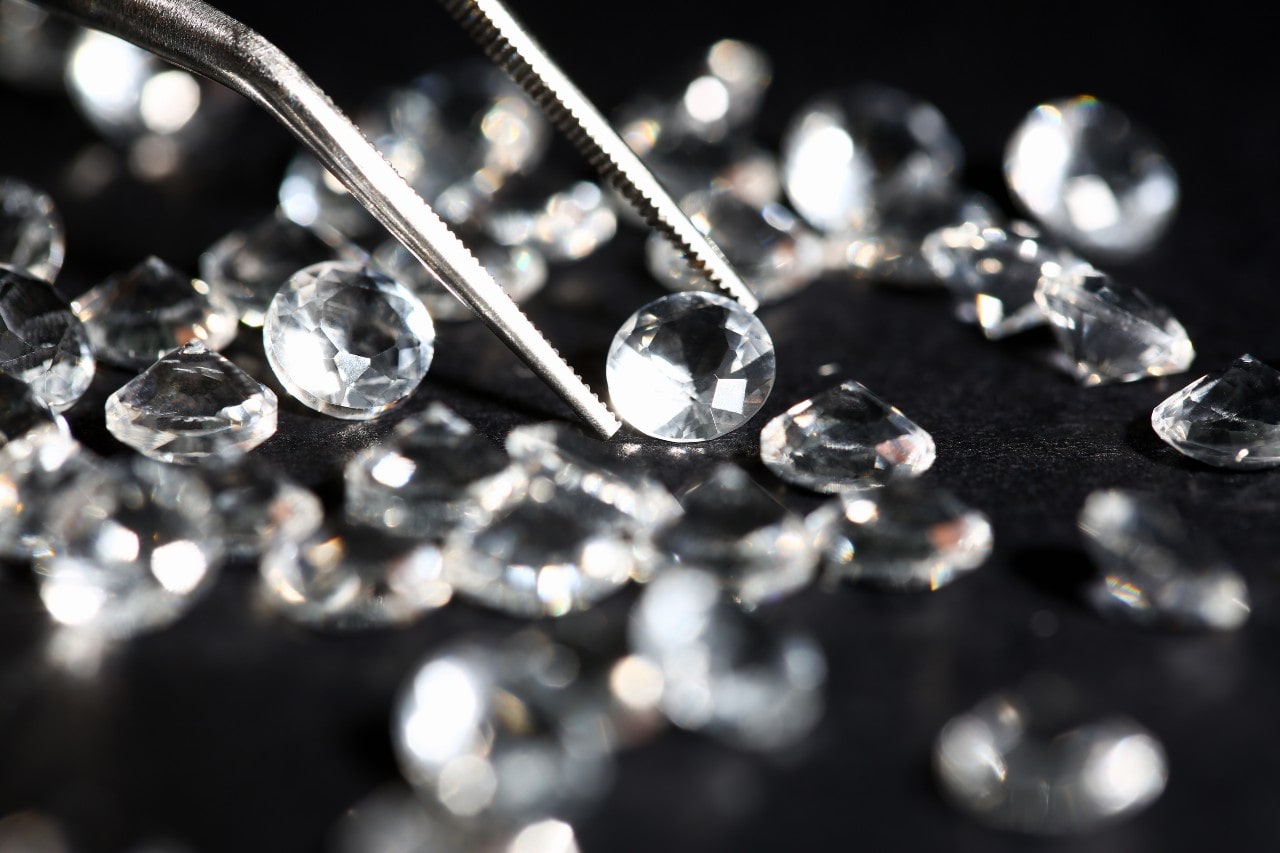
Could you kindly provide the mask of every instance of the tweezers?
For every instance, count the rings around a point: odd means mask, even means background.
[[[597,432],[607,438],[620,429],[621,423],[485,270],[466,247],[331,100],[290,58],[257,32],[200,0],[37,0],[42,5],[85,25],[130,41],[175,64],[223,83],[260,105],[292,132],[382,225],[431,270]],[[595,108],[498,0],[439,0],[446,9],[549,114],[552,120],[652,226],[666,235],[708,281],[753,311],[757,301],[716,247],[690,222],[667,192]]]

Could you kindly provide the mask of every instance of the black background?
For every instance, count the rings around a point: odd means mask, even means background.
[[[630,435],[618,438],[675,487],[722,458],[743,462],[786,503],[806,511],[815,499],[780,486],[755,461],[758,425],[796,401],[835,382],[817,369],[831,363],[903,408],[938,440],[938,460],[929,476],[992,515],[998,550],[986,568],[934,595],[908,596],[812,590],[774,608],[768,618],[810,626],[830,656],[829,706],[824,721],[796,756],[756,758],[675,732],[621,759],[615,791],[579,829],[586,852],[780,850],[1023,850],[1033,842],[976,825],[941,802],[927,772],[931,740],[948,717],[1034,671],[1062,674],[1108,709],[1133,715],[1164,741],[1172,775],[1165,795],[1137,819],[1084,838],[1040,843],[1051,850],[1130,851],[1272,848],[1280,785],[1277,602],[1280,539],[1277,475],[1221,473],[1187,462],[1156,440],[1147,423],[1151,407],[1184,383],[1246,351],[1276,363],[1280,302],[1274,275],[1279,128],[1275,117],[1273,23],[1201,8],[1196,19],[1107,5],[837,4],[804,0],[772,6],[726,2],[525,3],[514,7],[579,84],[606,111],[637,90],[661,86],[673,66],[722,35],[754,40],[773,56],[776,76],[758,135],[769,145],[807,94],[844,83],[877,79],[934,100],[967,146],[969,183],[1004,200],[998,169],[1004,141],[1022,115],[1042,99],[1088,92],[1123,106],[1164,140],[1182,177],[1183,208],[1156,252],[1122,272],[1170,305],[1187,327],[1200,355],[1187,377],[1083,390],[1044,364],[1041,338],[995,345],[951,320],[947,300],[831,278],[760,314],[778,344],[779,382],[761,417],[734,436],[680,451]],[[330,824],[359,797],[396,776],[386,734],[392,693],[413,664],[446,636],[483,627],[510,631],[515,623],[457,603],[404,631],[345,638],[315,636],[266,616],[254,602],[252,567],[232,566],[207,599],[174,628],[133,642],[110,657],[96,677],[78,680],[46,664],[51,633],[23,569],[0,574],[0,814],[33,807],[60,819],[80,849],[113,851],[152,837],[177,838],[197,850],[317,850]],[[292,141],[255,113],[201,165],[202,176],[145,186],[120,171],[101,193],[86,195],[68,179],[68,166],[95,139],[63,99],[1,92],[0,170],[48,188],[68,220],[68,264],[58,286],[70,295],[153,252],[194,273],[198,252],[230,228],[269,209]],[[1160,492],[1224,545],[1251,582],[1255,617],[1237,635],[1164,635],[1105,623],[1075,602],[1073,582],[1088,568],[1074,532],[1075,512],[1090,489],[1119,485]],[[276,41],[343,104],[475,50],[434,4],[367,0],[333,15],[312,2],[237,3],[223,7]],[[642,271],[642,234],[626,229],[605,254],[562,268],[528,309],[597,388],[611,332],[640,304],[661,294]],[[471,326],[442,328],[433,372],[403,413],[443,399],[498,441],[512,425],[567,414],[485,330]],[[282,396],[280,432],[259,451],[334,502],[341,461],[386,433],[400,412],[369,423],[332,422]],[[76,432],[97,451],[121,452],[103,429],[102,400],[128,376],[103,369],[90,395],[68,414]],[[263,381],[275,383],[250,332],[228,352]]]

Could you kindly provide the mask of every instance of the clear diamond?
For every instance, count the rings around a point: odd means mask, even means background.
[[[220,354],[207,349],[200,341],[193,341],[169,353],[109,397],[106,404],[106,427],[118,440],[145,455],[164,462],[193,463],[210,456],[251,450],[275,434],[277,423],[277,395]]]
[[[72,302],[72,307],[86,327],[96,354],[102,359],[125,367],[141,369],[149,366],[175,348],[197,338],[212,350],[221,350],[233,341],[237,332],[239,313],[235,305],[220,289],[198,279],[192,280],[157,257],[149,257],[129,271],[110,277]]]
[[[1190,533],[1176,510],[1153,496],[1116,489],[1093,492],[1087,499],[1077,521],[1087,550],[1103,575],[1089,591],[1092,603],[1104,613],[1116,614],[1139,624],[1181,628],[1231,630],[1240,627],[1250,615],[1249,597],[1245,581],[1212,544]]]
[[[1224,369],[1206,375],[1170,396],[1152,410],[1151,423],[1157,435],[1184,455],[1210,465],[1244,470],[1280,466],[1280,373],[1246,353]]]
[[[323,519],[323,509],[319,499],[309,490],[293,482],[259,458],[235,454],[208,459],[200,467],[199,474],[208,486],[223,530],[223,539],[228,557],[256,558],[278,538],[296,541],[306,538],[319,527]]]
[[[1000,339],[1043,324],[1048,320],[1035,301],[1037,284],[1041,277],[1055,277],[1082,262],[1068,251],[1047,241],[1031,225],[1015,221],[1006,230],[993,226],[981,227],[971,224],[940,229],[927,237],[920,250],[936,277],[950,289],[956,300],[957,316],[967,322],[977,322],[987,339]]]
[[[633,612],[630,636],[634,650],[657,666],[663,674],[662,707],[674,724],[683,728],[702,731],[737,746],[754,750],[772,750],[792,745],[809,732],[822,714],[826,662],[819,646],[808,636],[788,631],[777,631],[741,611],[723,594],[716,578],[697,570],[665,573],[648,585]]]
[[[855,381],[847,381],[836,387],[795,405],[766,424],[761,433],[761,460],[774,475],[792,484],[824,493],[836,493],[881,485],[892,480],[919,475],[932,465],[937,452],[932,437],[898,410]]]
[[[95,364],[86,329],[66,301],[56,294],[49,284],[17,270],[0,269],[0,373],[8,374],[27,383],[35,394],[55,411],[61,412],[71,407],[89,387],[95,372]]]
[[[11,178],[2,178],[0,182],[0,263],[22,270],[40,279],[51,282],[55,279],[63,264],[65,253],[65,236],[61,218],[49,196],[21,181]]]
[[[463,239],[485,269],[515,302],[523,302],[543,288],[548,274],[546,259],[537,250],[527,246],[502,246],[481,233],[463,227]],[[426,267],[396,240],[387,240],[374,251],[374,262],[393,278],[407,286],[423,303],[435,321],[462,321],[474,319],[475,315],[442,284],[437,276]]]
[[[76,490],[81,484],[94,482],[92,476],[99,463],[97,457],[69,436],[64,423],[39,425],[0,446],[0,555],[21,560],[51,553],[51,545],[46,528],[46,516],[65,501],[79,502]]]
[[[808,523],[824,542],[825,562],[837,576],[893,590],[937,590],[984,563],[991,553],[993,538],[990,523],[984,514],[972,509],[947,492],[914,480],[891,482],[882,489],[863,491],[844,495],[808,516]]]
[[[1058,276],[1042,278],[1036,290],[1036,300],[1049,319],[1074,375],[1084,385],[1135,381],[1148,377],[1181,373],[1188,369],[1195,356],[1194,348],[1183,327],[1167,309],[1139,290],[1123,284],[1092,268],[1078,266]]]
[[[693,568],[710,572],[736,601],[749,609],[793,593],[812,581],[819,556],[817,540],[798,515],[794,515],[751,480],[744,470],[724,462],[680,497],[685,514],[653,533],[653,544],[658,554],[658,569]]]
[[[26,0],[0,0],[0,78],[16,87],[53,93],[61,88],[67,47],[75,30],[71,22],[50,13]]]
[[[774,345],[762,323],[737,303],[717,294],[688,292],[671,295],[648,304],[626,321],[615,336],[608,353],[606,373],[610,396],[617,412],[634,428],[647,435],[674,442],[704,441],[726,434],[749,420],[765,402],[775,379]]]
[[[267,359],[280,382],[300,402],[318,411],[345,419],[369,419],[396,405],[415,390],[428,370],[434,351],[434,327],[425,307],[405,286],[374,269],[350,262],[326,262],[299,270],[273,299],[264,321],[263,336]]]
[[[325,525],[302,540],[279,536],[263,554],[260,569],[263,590],[270,605],[293,621],[321,629],[352,631],[408,625],[426,612],[446,604],[452,596],[451,586],[443,580],[440,550],[431,544],[391,535],[388,531],[350,525]]]
[[[941,228],[969,225],[978,229],[993,225],[998,217],[995,205],[985,196],[941,183],[925,189],[900,190],[880,194],[874,213],[867,214],[865,226],[857,230],[832,234],[828,239],[827,254],[837,259],[836,266],[884,282],[902,285],[930,284],[936,281],[932,268],[923,254],[923,243],[930,234]]]
[[[320,225],[309,227],[297,225],[277,212],[245,228],[229,233],[208,249],[199,259],[202,278],[228,295],[239,306],[241,322],[250,327],[260,327],[271,300],[282,285],[297,271],[312,264],[332,260],[368,261],[367,255],[335,231]]]
[[[761,302],[773,302],[791,295],[806,286],[821,273],[824,261],[822,241],[782,205],[774,204],[758,207],[729,192],[692,193],[681,201],[681,206],[700,230],[711,237]],[[659,282],[673,290],[692,290],[706,288],[706,279],[693,269],[664,235],[654,231],[647,240],[646,255],[649,270]]]
[[[599,442],[563,424],[545,423],[512,429],[507,438],[506,447],[512,459],[532,472],[539,473],[551,479],[561,488],[579,491],[633,520],[635,528],[649,528],[681,515],[680,505],[665,487],[636,467],[622,463]]]
[[[31,430],[51,426],[69,436],[69,430],[65,421],[60,415],[56,414],[34,393],[30,386],[18,379],[4,374],[0,374],[0,446],[16,440]]]
[[[581,489],[563,488],[546,476],[513,468],[475,493],[484,511],[475,518],[468,518],[447,537],[445,549],[446,577],[460,595],[521,617],[558,616],[587,608],[621,588],[637,570],[637,556],[621,513]]]
[[[1084,250],[1122,256],[1133,255],[1150,247],[1166,229],[1175,211],[1179,193],[1177,176],[1155,139],[1115,107],[1085,96],[1043,104],[1031,111],[1012,136],[1005,154],[1004,175],[1014,198],[1050,231]]]
[[[360,452],[347,463],[345,471],[347,517],[356,522],[388,528],[403,536],[442,539],[466,517],[476,515],[480,510],[467,490],[504,470],[508,463],[506,454],[445,406],[434,403],[423,413],[398,423],[390,439]]]
[[[1152,734],[1131,719],[1113,716],[1080,720],[1062,710],[1062,698],[1056,691],[1040,690],[1028,696],[1011,693],[995,694],[946,724],[934,745],[933,765],[943,791],[957,807],[985,823],[1037,835],[1064,835],[1085,833],[1135,814],[1161,796],[1169,772],[1162,746]]]
[[[533,245],[552,261],[581,259],[591,254],[612,239],[616,232],[617,218],[613,208],[598,185],[584,181],[551,195],[540,209],[531,211],[516,210],[491,212],[486,218],[485,228],[502,245]]]
[[[528,630],[501,643],[495,641],[456,643],[430,656],[402,687],[393,715],[393,742],[402,772],[428,803],[449,815],[492,829],[578,810],[604,794],[612,772],[606,741],[592,714],[578,715],[562,701],[574,678],[577,663],[573,653]]]
[[[814,226],[831,232],[866,226],[880,195],[904,194],[908,198],[917,191],[957,176],[964,160],[961,146],[937,108],[898,90],[878,85],[863,85],[842,92],[823,95],[807,104],[792,121],[783,142],[783,181],[794,208]]]
[[[65,494],[46,519],[54,546],[52,555],[39,557],[34,566],[41,599],[53,618],[63,624],[118,638],[166,626],[181,616],[209,588],[223,555],[220,533],[208,491],[198,477],[188,471],[136,457],[126,463],[111,464],[100,471],[91,487],[76,490],[74,500]]]

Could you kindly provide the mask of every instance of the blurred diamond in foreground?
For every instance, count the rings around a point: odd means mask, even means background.
[[[10,440],[0,448],[0,554],[16,560],[51,554],[51,543],[46,520],[64,501],[77,502],[76,487],[81,483],[89,483],[101,460],[70,437],[64,423],[39,425]]]
[[[198,472],[209,488],[222,526],[227,555],[231,557],[256,558],[277,539],[301,540],[317,529],[323,518],[323,509],[319,498],[309,490],[295,483],[261,458],[234,453],[205,460]]]
[[[1208,465],[1243,470],[1267,468],[1280,465],[1280,372],[1246,353],[1224,369],[1212,372],[1173,394],[1153,409],[1151,422],[1156,434],[1182,454]]]

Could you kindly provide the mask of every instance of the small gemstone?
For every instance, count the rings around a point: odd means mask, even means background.
[[[1156,497],[1114,489],[1093,492],[1087,499],[1077,521],[1086,549],[1103,574],[1089,590],[1090,601],[1103,613],[1116,615],[1142,625],[1195,629],[1234,630],[1247,620],[1250,610],[1246,582],[1212,544],[1190,533],[1177,511]]]
[[[539,210],[494,211],[486,217],[485,228],[499,244],[511,246],[532,245],[553,261],[578,260],[586,257],[611,240],[616,233],[617,217],[611,204],[598,185],[590,182],[579,182],[563,191],[552,194]]]
[[[69,436],[69,429],[64,419],[49,408],[33,391],[30,386],[16,378],[0,373],[0,446],[10,443],[32,430],[50,426]]]
[[[929,187],[956,177],[963,164],[963,149],[940,112],[932,105],[893,88],[879,85],[862,85],[842,92],[825,94],[807,104],[792,121],[783,141],[783,182],[793,206],[808,222],[825,231],[840,231],[867,225],[881,195],[904,194],[909,197],[922,187]]]
[[[1057,277],[1081,262],[1068,251],[1047,242],[1031,225],[1015,221],[1005,230],[994,226],[978,227],[972,223],[940,229],[927,237],[921,251],[935,276],[949,288],[956,300],[956,314],[964,321],[978,323],[987,339],[996,340],[1045,324],[1047,319],[1035,300],[1036,286],[1042,277]]]
[[[700,571],[679,571],[662,574],[646,587],[632,614],[630,636],[633,649],[663,672],[661,706],[673,723],[682,728],[700,731],[744,749],[765,751],[789,747],[808,734],[822,714],[826,663],[820,648],[808,635],[777,630],[745,613],[723,594],[718,580]]]
[[[540,252],[528,246],[502,246],[482,233],[463,228],[465,241],[480,263],[502,289],[517,303],[523,302],[542,289],[547,280],[548,273],[546,260]],[[407,286],[422,302],[435,321],[464,321],[474,319],[475,315],[456,297],[445,288],[440,279],[396,240],[389,240],[376,247],[373,257],[375,264],[393,278]]]
[[[888,589],[907,591],[937,590],[983,564],[991,553],[993,538],[990,524],[984,513],[971,509],[947,492],[911,479],[889,483],[884,488],[845,494],[810,515],[807,523],[822,538],[826,565],[839,577]]]
[[[1158,143],[1117,108],[1087,96],[1044,103],[1030,112],[1011,138],[1005,153],[1004,176],[1014,198],[1051,232],[1084,250],[1119,256],[1135,255],[1151,247],[1166,229],[1176,209],[1179,193],[1177,176]]]
[[[264,552],[260,567],[262,588],[270,605],[288,618],[310,627],[339,631],[355,631],[408,625],[429,611],[448,603],[452,595],[451,587],[443,580],[440,550],[433,545],[391,535],[384,530],[341,524],[323,526],[302,540],[279,536]]]
[[[367,261],[367,254],[334,231],[319,225],[303,227],[285,218],[278,212],[245,228],[229,233],[208,249],[199,259],[202,279],[223,291],[239,307],[241,322],[250,327],[261,327],[267,309],[276,292],[298,270],[315,263],[334,260]]]
[[[518,823],[577,812],[606,793],[611,774],[608,743],[593,714],[580,715],[569,700],[578,664],[573,653],[536,632],[526,631],[503,642],[477,640],[454,643],[429,657],[402,687],[393,712],[393,743],[402,773],[428,804],[449,816],[495,830]]]
[[[1037,691],[1029,697],[1013,693],[995,694],[947,723],[937,738],[933,755],[934,770],[946,796],[958,808],[986,824],[1036,835],[1071,835],[1089,832],[1137,813],[1161,796],[1169,773],[1163,748],[1155,736],[1131,719],[1116,716],[1079,720],[1062,709],[1062,698],[1053,691]]]
[[[441,540],[465,518],[479,514],[480,509],[467,490],[504,470],[509,461],[505,453],[484,437],[476,434],[470,424],[437,402],[421,413],[398,423],[390,439],[362,451],[348,462],[345,469],[345,504],[347,517],[354,522],[388,528],[400,535]]]
[[[95,374],[95,365],[87,331],[68,303],[55,293],[48,283],[16,270],[0,269],[0,372],[14,377],[28,384],[36,395],[55,411],[61,412],[71,407],[87,390]]]
[[[7,442],[0,449],[0,555],[19,560],[50,554],[52,546],[46,528],[46,516],[65,501],[80,502],[75,489],[79,484],[95,482],[91,476],[97,469],[100,460],[70,436],[63,423],[38,426]]]
[[[637,558],[628,529],[617,510],[580,489],[563,488],[547,476],[511,468],[506,476],[495,478],[476,494],[483,510],[476,518],[467,518],[447,536],[444,553],[446,578],[460,595],[505,612],[524,617],[559,616],[587,608],[623,587],[637,571]]]
[[[1153,409],[1151,420],[1153,428],[1160,438],[1188,457],[1212,466],[1245,470],[1280,466],[1280,373],[1246,353],[1227,367],[1204,376],[1173,394]]]
[[[326,262],[299,270],[272,300],[262,328],[267,361],[286,390],[306,406],[337,418],[370,419],[399,403],[417,388],[432,361],[435,335],[432,320],[424,306],[405,286],[374,269],[350,262]]]
[[[741,606],[750,609],[796,592],[812,581],[819,557],[817,538],[798,515],[793,514],[752,481],[746,473],[732,464],[722,463],[710,475],[680,496],[684,514],[652,534],[659,571],[692,568],[707,571]]]
[[[106,427],[119,441],[152,458],[169,463],[194,463],[211,456],[252,450],[274,434],[277,426],[277,395],[220,354],[209,350],[198,339],[172,351],[111,395],[106,402]]]
[[[55,279],[63,264],[65,253],[65,235],[62,219],[48,195],[17,179],[3,177],[0,181],[0,263],[23,271],[37,278],[50,282]]]
[[[214,507],[221,522],[227,557],[256,558],[279,538],[297,542],[310,536],[323,521],[323,509],[318,497],[307,489],[291,481],[260,458],[231,454],[208,459],[198,470],[213,496]]]
[[[158,258],[150,257],[128,271],[112,276],[72,302],[72,308],[84,323],[95,352],[101,359],[129,368],[141,369],[149,366],[175,348],[197,339],[213,350],[222,350],[235,339],[239,315],[236,306],[220,289],[198,279],[191,279]]]
[[[606,365],[607,384],[615,410],[635,429],[653,437],[675,442],[705,441],[725,434],[747,422],[765,403],[775,378],[774,344],[762,323],[739,304],[719,294],[688,292],[669,295],[646,305],[624,323],[611,344]]]
[[[127,463],[109,463],[95,477],[96,483],[63,497],[47,518],[54,553],[36,559],[35,574],[40,596],[51,616],[62,624],[117,638],[164,627],[179,618],[208,590],[222,559],[221,536],[209,493],[199,478],[186,470],[135,457]]]
[[[1194,348],[1184,329],[1167,308],[1157,303],[1140,290],[1124,285],[1105,274],[1086,266],[1073,268],[1058,276],[1042,278],[1036,290],[1036,301],[1048,317],[1071,370],[1081,384],[1089,386],[1113,382],[1129,382],[1149,377],[1181,373],[1188,369],[1195,356]]]
[[[773,302],[791,295],[805,287],[823,271],[823,242],[782,205],[772,203],[762,208],[752,204],[728,192],[691,193],[680,204],[697,228],[712,238],[761,303]],[[706,279],[693,269],[664,235],[654,232],[648,237],[646,255],[649,271],[662,284],[672,290],[693,290],[706,288]]]
[[[932,466],[937,452],[932,437],[898,410],[855,381],[849,381],[794,406],[765,425],[760,435],[761,460],[775,476],[789,483],[823,493],[837,493],[879,486],[896,479],[917,476]]]
[[[675,518],[682,513],[680,505],[665,487],[638,468],[622,463],[600,442],[562,424],[546,423],[515,428],[507,435],[506,448],[512,459],[529,470],[550,478],[561,488],[580,491],[632,520],[631,527],[647,529]]]

